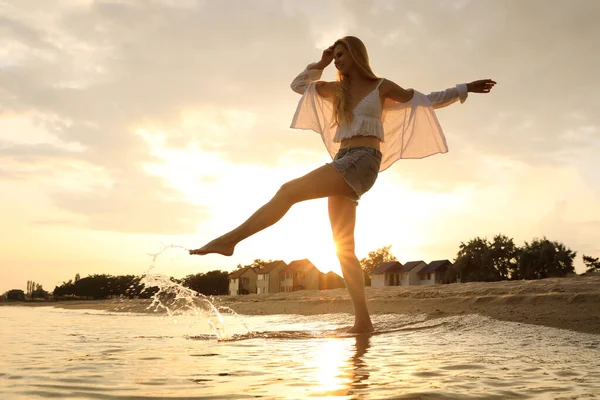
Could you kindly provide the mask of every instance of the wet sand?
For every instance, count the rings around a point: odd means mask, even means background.
[[[600,334],[600,275],[525,281],[508,281],[487,283],[479,282],[443,285],[400,287],[366,287],[369,308],[372,313],[425,314],[432,318],[450,315],[480,314],[499,320],[541,325],[589,333]],[[239,314],[246,315],[291,314],[310,315],[333,313],[352,313],[352,306],[346,288],[323,291],[303,291],[284,293],[236,296],[218,296],[214,298],[215,305],[230,307]],[[103,300],[99,301],[79,301],[24,303],[0,303],[17,305],[52,306],[70,309],[92,309],[128,312],[155,312],[147,309],[150,300]]]

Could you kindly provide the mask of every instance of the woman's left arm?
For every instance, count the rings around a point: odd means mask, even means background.
[[[457,84],[455,87],[444,90],[446,91],[433,92],[427,95],[428,98],[431,104],[434,109],[445,107],[459,100],[462,104],[467,98],[469,92],[478,93],[489,93],[490,91],[496,83],[496,82],[490,79],[474,81],[466,84]]]
[[[459,100],[462,104],[466,100],[468,92],[481,93],[488,93],[492,89],[496,82],[490,79],[484,79],[471,82],[467,84],[459,84],[452,88],[447,89],[443,91],[432,92],[427,95],[431,105],[435,109],[445,107]],[[386,79],[382,85],[382,95],[387,98],[400,102],[406,102],[411,100],[414,94],[414,89],[404,89],[393,82]]]
[[[414,93],[414,89],[405,89],[401,87],[395,83],[385,78],[381,85],[379,90],[381,96],[387,99],[390,99],[394,101],[403,103],[412,100]]]

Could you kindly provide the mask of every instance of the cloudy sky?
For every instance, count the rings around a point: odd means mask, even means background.
[[[471,94],[466,102],[437,111],[451,152],[421,160],[401,160],[380,175],[376,186],[360,200],[356,233],[358,258],[388,243],[399,260],[454,258],[461,240],[504,233],[520,245],[538,236],[561,241],[577,252],[576,271],[583,272],[582,255],[600,256],[600,81],[596,72],[600,61],[600,1],[444,0],[433,1],[353,0],[0,0],[0,292],[13,288],[25,288],[26,280],[36,280],[48,290],[79,273],[142,274],[150,268],[153,254],[169,243],[193,249],[238,225],[273,195],[283,182],[306,173],[330,160],[317,133],[288,129],[299,96],[288,88],[291,80],[339,36],[356,35],[366,43],[374,73],[426,93],[476,79],[491,78],[499,82],[491,94]],[[216,255],[194,258],[181,249],[168,250],[157,261],[153,271],[177,277],[219,268],[229,270],[256,259],[311,259],[321,270],[337,269],[325,199],[295,205],[280,223],[240,244],[232,258]],[[335,79],[331,66],[323,79]]]

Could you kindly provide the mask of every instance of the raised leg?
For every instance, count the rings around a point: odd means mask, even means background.
[[[240,241],[272,225],[281,219],[294,204],[302,201],[319,198],[350,194],[352,190],[344,179],[342,174],[330,165],[324,165],[301,177],[285,183],[270,201],[257,210],[251,217],[238,227],[198,249],[190,251],[190,254],[202,255],[216,253],[228,256],[232,255],[235,247]]]
[[[354,326],[348,332],[355,333],[369,332],[373,331],[373,327],[368,310],[365,294],[365,285],[363,272],[359,261],[355,254],[355,249],[354,232],[356,217],[356,204],[343,196],[331,196],[328,202],[329,215],[338,258],[340,263],[344,279],[353,303],[355,318]]]

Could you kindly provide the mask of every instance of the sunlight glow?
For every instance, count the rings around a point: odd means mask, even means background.
[[[254,165],[232,165],[219,157],[218,153],[204,151],[196,144],[189,146],[185,149],[173,149],[166,146],[166,133],[158,130],[140,129],[136,132],[148,143],[150,153],[162,161],[143,164],[143,168],[150,174],[161,177],[173,188],[181,192],[185,200],[211,208],[211,222],[203,221],[202,228],[209,235],[214,234],[212,227],[217,225],[233,227],[242,222],[274,194],[278,187],[287,180],[305,173],[307,168],[296,165],[280,168],[276,170]],[[320,270],[326,273],[333,270],[341,276],[341,270],[332,237],[326,210],[326,199],[297,205],[275,228],[260,233],[259,240],[253,241],[252,250],[255,258],[272,259],[282,259],[289,263],[294,260],[307,258]],[[187,124],[195,125],[194,118],[188,115]]]
[[[344,376],[344,368],[347,356],[346,342],[339,339],[327,339],[321,345],[317,347],[318,351],[311,363],[315,368],[315,379],[318,385],[314,389],[314,391],[326,396],[333,393],[345,388],[351,382],[348,378]]]
[[[205,0],[154,0],[150,2],[127,0],[1,0],[0,79],[0,234],[3,238],[0,265],[10,266],[0,273],[0,292],[22,287],[31,278],[47,285],[92,273],[139,274],[146,270],[147,254],[164,243],[196,248],[236,227],[272,198],[281,185],[332,160],[315,131],[289,128],[302,96],[290,90],[291,80],[338,38],[352,34],[364,41],[374,73],[425,94],[451,88],[467,79],[497,78],[500,84],[491,95],[470,93],[467,100],[435,110],[436,121],[446,134],[450,152],[420,160],[400,160],[380,175],[372,189],[362,198],[356,212],[355,249],[359,260],[387,244],[398,261],[455,259],[461,242],[504,233],[520,245],[538,236],[559,241],[578,253],[574,261],[576,273],[585,272],[582,256],[600,257],[600,123],[591,94],[598,85],[593,77],[596,53],[588,50],[595,44],[587,18],[599,0],[531,10],[527,2],[484,2],[453,0],[442,7],[426,7],[419,2],[381,1],[240,1],[224,12],[221,2]],[[231,271],[254,260],[310,260],[322,271],[339,271],[325,199],[294,205],[281,221],[239,243],[232,256],[190,257],[182,250],[161,260],[159,270],[176,278],[217,269]],[[335,65],[326,67],[320,80],[337,80]],[[496,36],[501,30],[500,53],[484,39]],[[562,102],[552,99],[551,85],[560,85]],[[440,21],[451,21],[452,34],[442,35]],[[538,36],[525,34],[532,25],[540,29]],[[559,28],[543,22],[563,19]],[[578,60],[578,74],[573,74],[572,59]],[[473,15],[487,15],[474,22]],[[438,63],[427,62],[434,55]]]
[[[201,183],[209,183],[215,180],[215,173],[222,173],[228,174],[230,169],[228,164],[220,159],[218,155],[212,152],[202,151],[199,146],[194,144],[182,150],[169,148],[165,146],[166,133],[161,131],[151,131],[147,129],[139,129],[136,133],[146,141],[150,149],[149,153],[163,161],[159,163],[144,163],[143,167],[148,173],[165,179],[171,187],[181,192],[188,201],[198,202],[206,198],[206,190]]]
[[[332,239],[320,241],[317,246],[314,246],[305,250],[305,257],[309,259],[319,270],[325,273],[332,271],[341,276],[342,275],[340,265],[336,253],[336,247]]]

